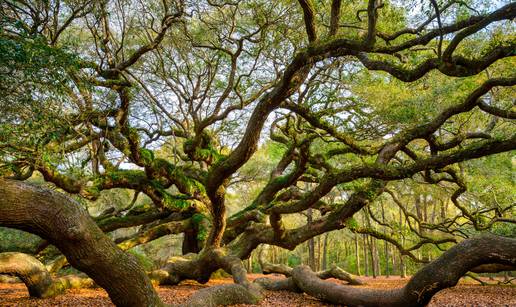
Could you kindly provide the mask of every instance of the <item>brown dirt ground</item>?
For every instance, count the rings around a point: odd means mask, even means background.
[[[456,287],[441,291],[434,297],[429,305],[433,307],[441,306],[516,306],[516,286],[500,286],[496,285],[482,286],[475,282],[462,280]],[[0,306],[29,306],[33,307],[62,306],[78,307],[83,306],[113,306],[104,290],[100,289],[75,289],[69,290],[63,295],[49,299],[35,299],[29,298],[27,290],[23,284],[10,284],[0,283]],[[194,291],[210,286],[233,282],[228,278],[211,280],[208,284],[203,285],[193,282],[185,282],[175,287],[159,287],[158,291],[164,302],[171,304],[183,303]],[[336,306],[323,303],[305,294],[299,294],[282,291],[274,292],[266,291],[265,299],[257,306]],[[381,289],[401,287],[409,280],[396,277],[380,277],[375,279],[371,278],[363,278],[369,284],[364,287]],[[250,280],[263,275],[252,274]],[[242,307],[248,305],[238,305]]]

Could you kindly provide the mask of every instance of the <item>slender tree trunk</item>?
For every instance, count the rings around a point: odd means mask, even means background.
[[[388,243],[385,241],[384,240],[384,244],[385,262],[385,275],[387,278],[390,277],[390,272],[389,261],[390,263],[389,248]]]
[[[323,254],[322,263],[322,270],[326,270],[327,269],[328,255],[328,237],[329,233],[326,233],[324,236]]]
[[[432,224],[435,224],[436,219],[437,215],[437,201],[435,198],[434,201],[432,203],[432,212],[431,216],[430,221]]]
[[[182,254],[185,255],[191,253],[198,253],[200,250],[197,238],[197,232],[193,229],[188,229],[188,230],[184,232],[184,234],[182,246]]]
[[[365,233],[363,236],[363,244],[364,262],[364,268],[365,276],[369,276],[369,272],[368,255],[368,241],[367,236]]]
[[[397,257],[395,248],[393,246],[389,246],[389,252],[391,256],[392,262],[392,269],[391,271],[392,275],[396,275],[397,274],[399,270],[398,261],[398,257]]]
[[[440,222],[443,222],[446,218],[446,210],[445,203],[448,201],[444,200],[445,201],[441,200],[440,200]]]
[[[384,241],[384,245],[385,261],[385,276],[388,277],[389,277],[390,274],[389,269],[389,247],[387,241]],[[382,221],[385,225],[386,221],[385,214],[385,210],[383,202],[381,203],[382,217]],[[392,234],[391,235],[392,237]]]
[[[400,258],[400,269],[401,273],[400,274],[401,278],[406,278],[407,275],[406,268],[404,260],[404,255],[403,255],[400,253],[399,252]],[[405,242],[405,238],[403,236],[402,240],[402,244],[403,246]]]
[[[400,227],[402,232],[400,233],[401,241],[401,245],[404,246],[405,242],[405,238],[403,234],[403,230],[405,226],[405,221],[403,218],[403,213],[400,207],[399,214],[399,221]],[[397,253],[399,254],[399,264],[400,276],[401,278],[405,278],[406,276],[406,269],[404,261],[403,256],[401,253]]]
[[[376,254],[375,249],[375,244],[374,239],[370,236],[368,236],[369,242],[369,246],[370,246],[369,250],[371,259],[371,263],[372,273],[373,278],[376,278],[377,276]]]
[[[308,241],[309,260],[308,261],[310,268],[315,271],[316,269],[315,250],[315,240],[311,237]],[[311,225],[313,217],[312,207],[307,210],[307,225]]]
[[[356,273],[359,277],[361,275],[360,268],[360,254],[358,238],[357,234],[356,233],[354,237],[355,245],[355,250],[356,268]]]
[[[318,236],[317,239],[317,261],[316,265],[317,267],[317,271],[319,271],[321,267],[321,255],[322,257],[321,248],[321,236]]]
[[[382,271],[381,269],[380,254],[380,250],[378,241],[375,237],[374,239],[374,245],[376,261],[376,270],[377,276],[380,276]]]
[[[423,219],[426,223],[429,219],[428,218],[428,213],[429,199],[427,194],[423,195]]]

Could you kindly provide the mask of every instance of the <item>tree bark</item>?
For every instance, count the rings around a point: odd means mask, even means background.
[[[79,204],[63,194],[22,182],[0,179],[0,225],[23,230],[36,234],[46,239],[55,246],[65,255],[72,266],[84,272],[100,286],[106,290],[114,304],[118,306],[161,306],[162,302],[155,291],[148,277],[135,258],[119,249],[102,231]]]

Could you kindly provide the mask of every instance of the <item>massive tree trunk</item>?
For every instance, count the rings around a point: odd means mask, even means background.
[[[297,267],[292,272],[292,278],[297,287],[309,294],[328,302],[350,306],[425,306],[438,291],[456,285],[459,279],[469,271],[482,265],[494,263],[512,266],[516,265],[516,239],[502,237],[491,235],[487,235],[463,241],[447,251],[440,257],[417,272],[402,289],[384,290],[362,289],[344,286],[335,283],[323,281],[306,266]]]
[[[36,234],[46,239],[60,250],[67,258],[71,265],[87,274],[100,286],[105,288],[114,304],[120,306],[161,306],[162,304],[149,279],[135,258],[119,249],[102,231],[89,216],[82,206],[63,194],[22,182],[0,179],[0,225],[23,230]]]

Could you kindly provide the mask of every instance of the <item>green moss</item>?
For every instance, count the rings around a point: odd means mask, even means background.
[[[347,219],[345,223],[346,227],[351,230],[357,229],[359,226],[357,220],[352,217],[348,219]]]
[[[117,181],[124,180],[135,183],[140,182],[145,176],[144,172],[139,170],[116,170],[118,171],[114,171],[106,173],[105,176],[108,180]],[[101,176],[100,180],[104,179]]]
[[[139,139],[138,130],[135,128],[131,127],[131,129],[130,127],[128,131],[129,133],[129,137],[134,140],[138,140]]]
[[[194,225],[197,229],[197,240],[201,242],[204,242],[207,238],[208,235],[209,219],[205,214],[201,213],[196,213],[192,216],[191,220]]]
[[[191,218],[192,222],[196,225],[199,225],[203,220],[207,218],[204,214],[200,213],[195,213]]]
[[[179,199],[171,199],[173,200],[168,200],[165,205],[170,208],[183,210],[184,209],[189,207],[189,202],[185,200]]]
[[[219,279],[231,277],[231,275],[226,272],[222,269],[218,269],[218,270],[212,273],[210,278],[213,279]]]
[[[155,157],[153,151],[146,149],[140,149],[140,154],[143,161],[147,164],[148,164],[152,163]]]
[[[283,175],[285,176],[280,176],[274,179],[273,184],[276,185],[286,185],[291,176],[288,175]]]
[[[202,227],[203,228],[200,228],[197,234],[197,240],[202,242],[206,240],[208,235],[208,230],[206,228]]]
[[[137,248],[133,248],[135,249],[130,249],[128,252],[133,255],[140,264],[146,271],[150,271],[154,269],[155,265],[153,261],[144,253]]]

